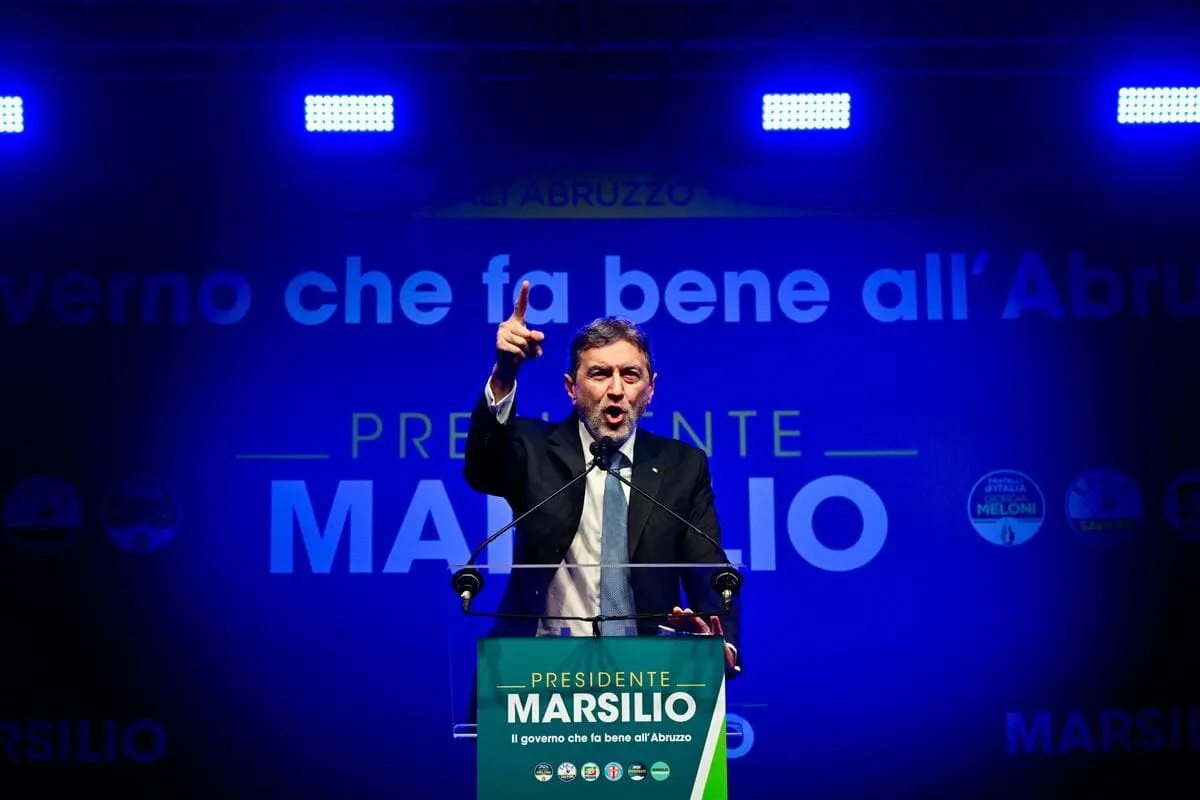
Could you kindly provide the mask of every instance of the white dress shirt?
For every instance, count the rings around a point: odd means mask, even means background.
[[[600,570],[593,566],[601,563],[604,497],[607,473],[595,468],[586,476],[584,503],[578,529],[562,562],[549,583],[544,613],[549,616],[595,617],[600,614]],[[537,632],[538,636],[593,635],[591,623],[575,620],[540,620]],[[516,387],[497,403],[489,385],[485,386],[485,396],[490,408],[500,423],[505,423],[511,413]],[[627,460],[618,471],[621,476],[631,481],[634,446],[636,431],[618,448]],[[581,420],[579,426],[582,456],[585,464],[591,460],[590,446],[595,440]],[[628,503],[631,489],[623,483],[621,487]],[[588,565],[583,568],[573,568],[568,565]]]

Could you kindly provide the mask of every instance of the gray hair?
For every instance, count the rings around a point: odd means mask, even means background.
[[[578,330],[571,343],[570,358],[568,374],[574,378],[580,365],[582,352],[587,349],[606,346],[617,341],[626,341],[637,347],[646,358],[649,370],[648,378],[654,375],[653,363],[648,335],[635,323],[624,317],[609,316],[594,320]]]

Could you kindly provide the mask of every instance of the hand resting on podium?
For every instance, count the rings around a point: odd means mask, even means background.
[[[671,635],[683,635],[724,636],[719,616],[712,615],[707,622],[690,609],[683,609],[676,605],[668,619],[669,624],[674,626],[674,630],[664,628],[664,633],[670,630]],[[737,664],[737,651],[733,644],[726,640],[724,649],[726,670],[726,674],[735,674],[741,671]]]

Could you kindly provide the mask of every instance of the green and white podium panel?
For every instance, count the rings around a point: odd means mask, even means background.
[[[508,580],[534,581],[528,585],[547,586],[549,574],[536,583],[534,571],[548,568],[508,565],[510,575],[489,574],[466,614],[452,595],[446,631],[451,634],[456,738],[474,741],[478,799],[485,800],[544,798],[624,798],[640,784],[656,799],[715,800],[728,797],[727,747],[741,732],[727,727],[724,640],[715,636],[675,635],[660,629],[671,609],[641,611],[643,636],[597,636],[595,622],[525,620],[500,600]],[[629,565],[630,572],[639,569],[710,571],[708,565]],[[575,565],[574,578],[581,578],[583,570],[609,567]],[[501,606],[510,617],[494,617]],[[515,628],[532,635],[512,635]]]
[[[631,783],[655,783],[655,798],[726,798],[726,764],[724,647],[720,638],[697,637],[501,638],[479,640],[478,719],[478,794],[479,798],[554,797],[625,797]]]

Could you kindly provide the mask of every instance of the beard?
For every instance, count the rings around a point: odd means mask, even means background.
[[[621,407],[605,403],[593,407],[581,410],[585,425],[595,440],[605,436],[613,438],[619,445],[630,437],[644,411],[644,403]],[[619,415],[611,413],[620,407]]]

